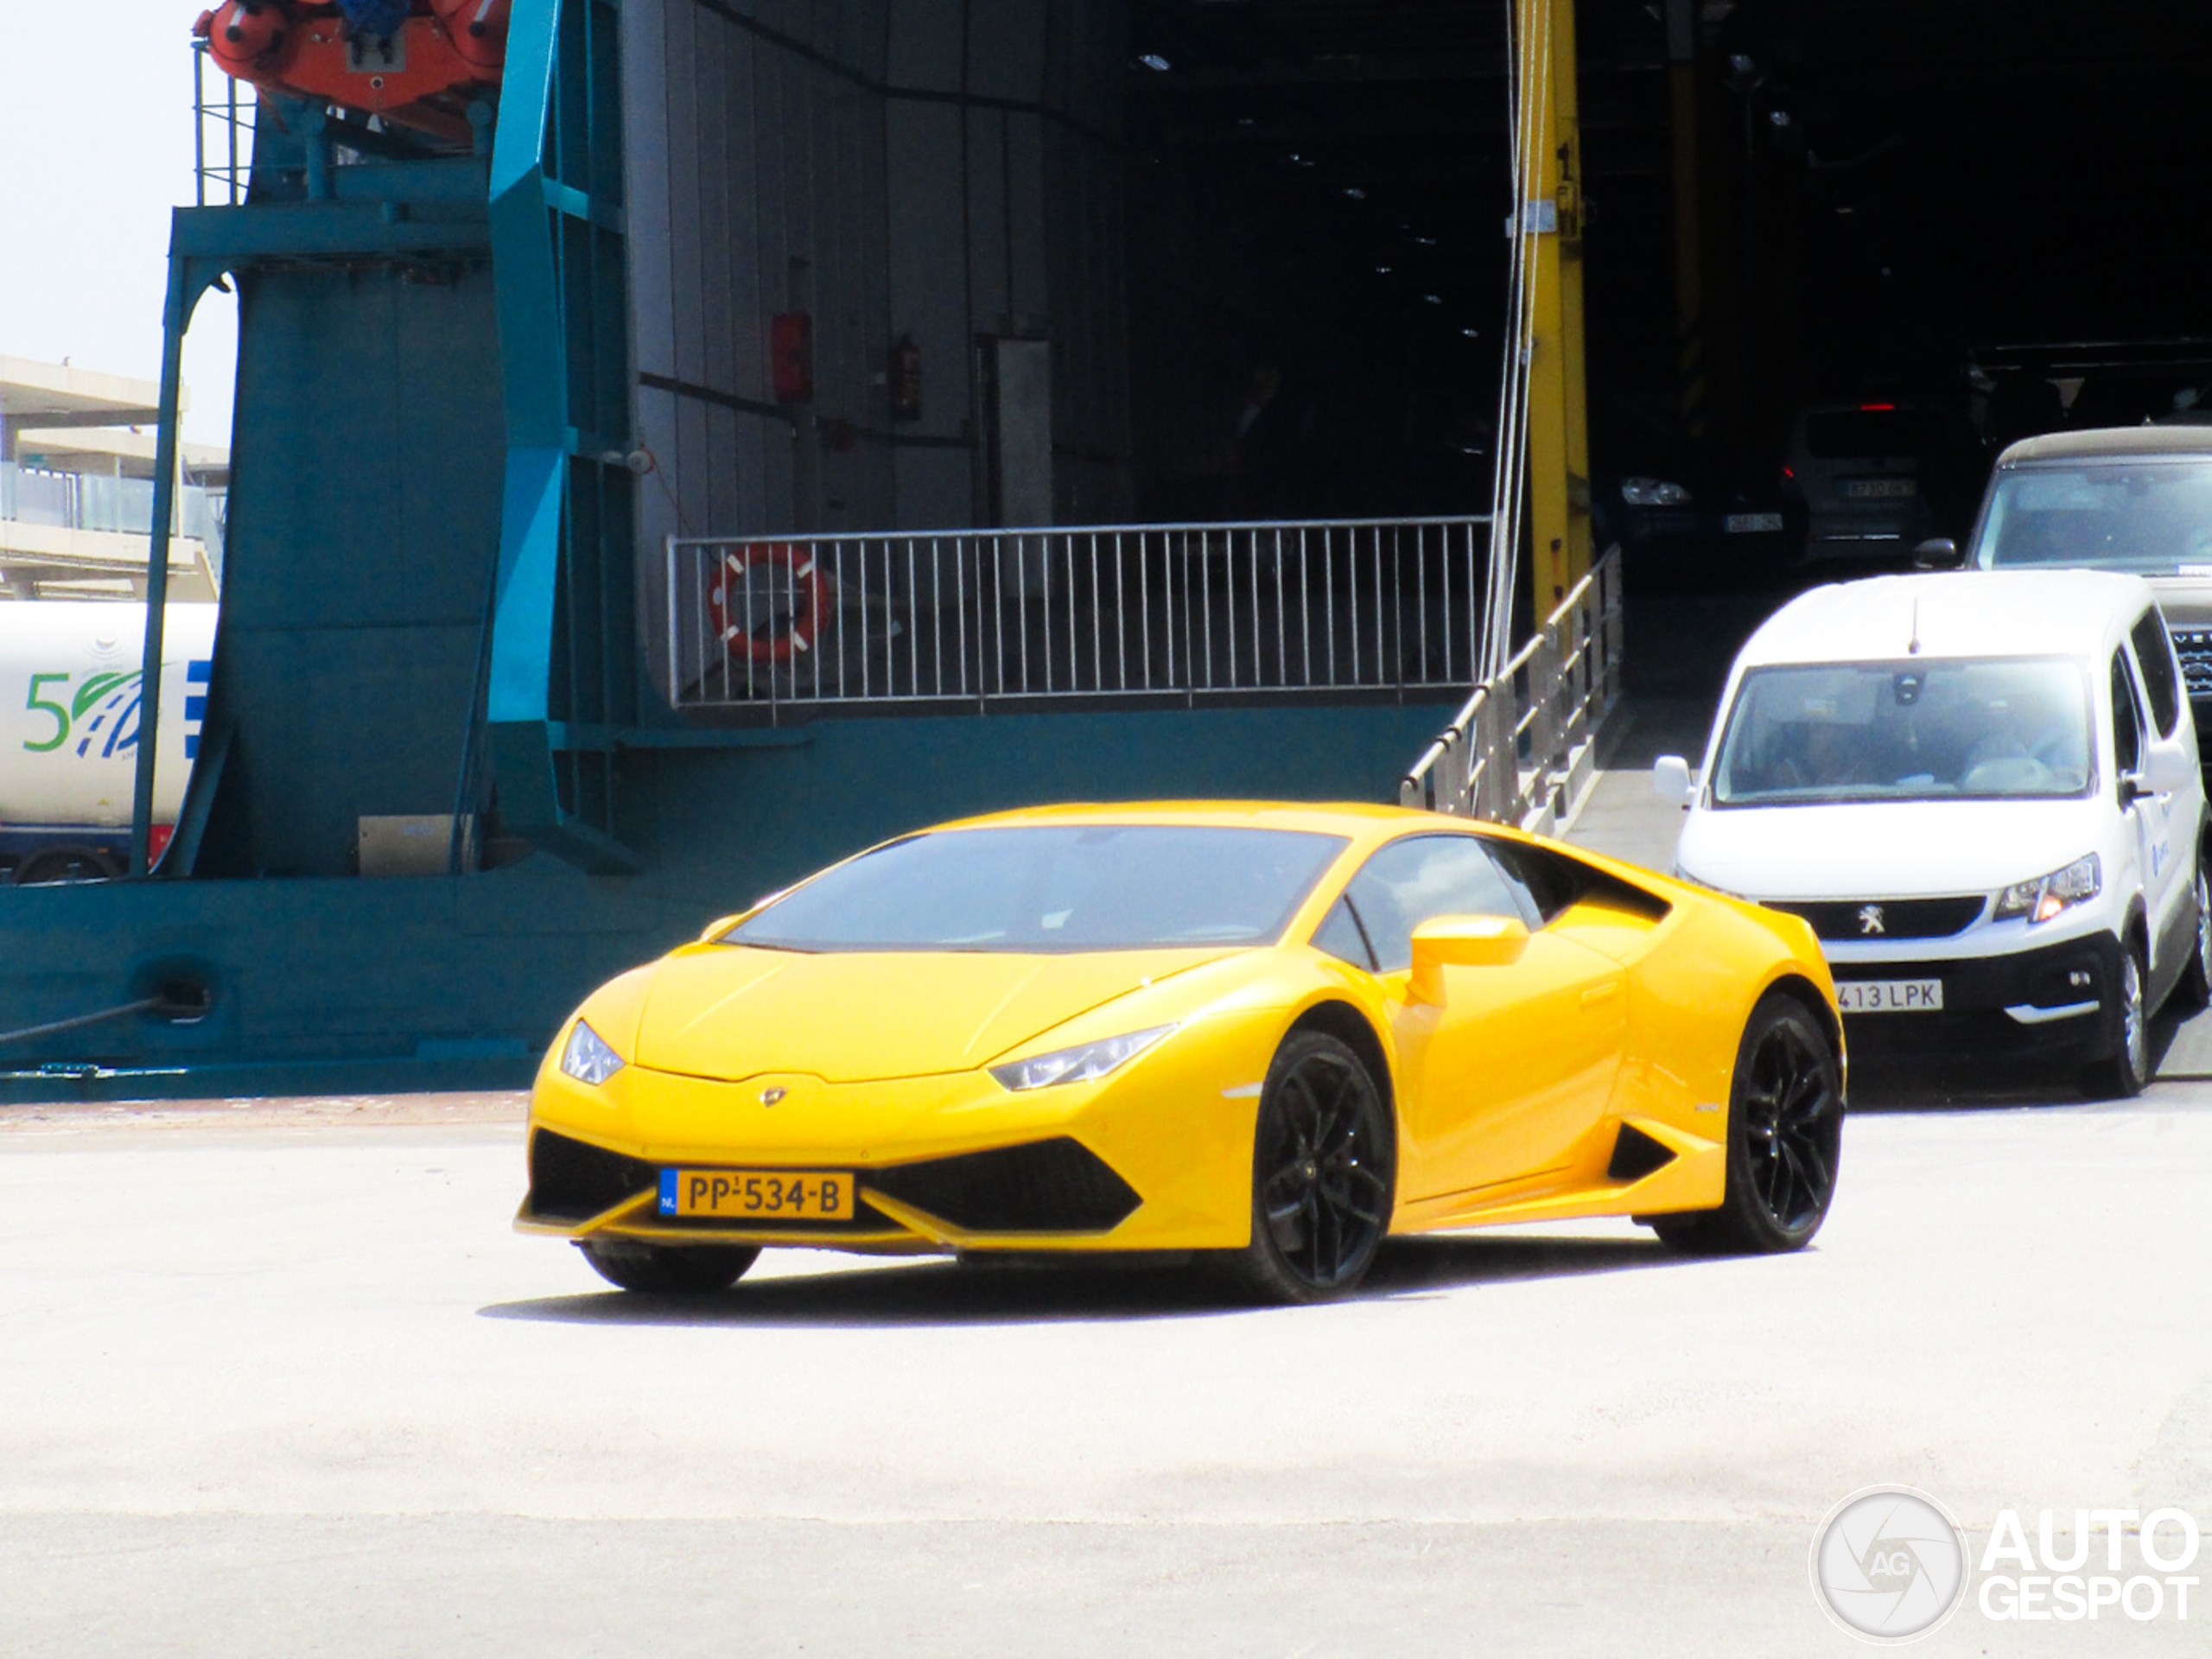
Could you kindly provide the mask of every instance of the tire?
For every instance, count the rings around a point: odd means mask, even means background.
[[[2172,995],[2177,1006],[2187,1011],[2199,1011],[2212,1004],[2212,880],[2209,880],[2203,860],[2200,857],[2193,893],[2196,917],[2192,953]]]
[[[16,883],[20,886],[66,885],[114,880],[118,871],[104,854],[93,849],[65,849],[45,852],[26,860],[17,874]]]
[[[1293,1033],[1277,1052],[1262,1090],[1254,1137],[1251,1240],[1232,1261],[1236,1278],[1255,1298],[1279,1304],[1314,1303],[1349,1295],[1363,1278],[1389,1225],[1395,1193],[1395,1128],[1375,1080],[1357,1052],[1333,1036],[1310,1031]]]
[[[1838,1171],[1845,1104],[1835,1046],[1824,1027],[1796,997],[1772,992],[1754,1008],[1741,1040],[1731,1089],[1725,1198],[1715,1210],[1653,1218],[1652,1224],[1662,1241],[1675,1249],[1702,1254],[1762,1254],[1802,1249],[1819,1230],[1832,1201]]]
[[[753,1265],[760,1252],[758,1247],[716,1245],[664,1246],[624,1239],[590,1239],[578,1243],[583,1256],[603,1279],[627,1292],[682,1295],[708,1294],[728,1289]]]
[[[2140,1094],[2149,1080],[2147,974],[2140,947],[2132,939],[2123,945],[2120,959],[2121,1029],[2116,1052],[2084,1069],[2082,1090],[2091,1099],[2131,1099]]]

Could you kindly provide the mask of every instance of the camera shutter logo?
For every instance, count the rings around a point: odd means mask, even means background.
[[[1853,1493],[1832,1510],[1815,1531],[1809,1567],[1816,1598],[1836,1623],[1865,1640],[1891,1644],[1913,1641],[1937,1628],[1956,1611],[1967,1592],[1967,1560],[1963,1532],[1948,1510],[1924,1492],[1905,1487],[1876,1487]]]

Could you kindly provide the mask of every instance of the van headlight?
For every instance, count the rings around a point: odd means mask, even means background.
[[[584,1021],[579,1019],[572,1029],[563,1053],[559,1069],[565,1075],[594,1087],[602,1084],[626,1063]]]
[[[2071,906],[2095,897],[2101,891],[2101,861],[2094,852],[2044,877],[2008,886],[1998,894],[1993,912],[1993,921],[2025,917],[2031,925],[2050,920]]]

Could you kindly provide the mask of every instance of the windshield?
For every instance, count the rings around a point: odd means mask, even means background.
[[[1313,833],[1211,826],[1084,825],[950,830],[919,836],[874,850],[779,898],[721,937],[722,943],[811,951],[909,950],[1057,952],[1273,943],[1307,893],[1346,844],[1344,838]]]
[[[2126,462],[2038,465],[2005,471],[1996,480],[1974,553],[1974,563],[1986,568],[2039,565],[2087,566],[2154,575],[2212,575],[2212,461],[2132,460]]]
[[[2091,781],[2089,697],[2082,673],[2070,659],[2033,659],[1859,663],[1759,669],[1745,675],[1732,709],[1713,781],[1713,802],[1722,806],[1854,801],[2071,797],[2086,793]]]

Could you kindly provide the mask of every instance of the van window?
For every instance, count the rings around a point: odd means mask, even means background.
[[[1731,707],[1713,782],[1714,804],[1720,807],[1891,800],[2044,798],[2084,795],[2092,779],[2090,683],[2074,659],[1921,659],[1774,666],[1746,672]]]
[[[1915,457],[1941,438],[1937,419],[1918,410],[1861,409],[1813,414],[1805,420],[1805,442],[1808,454],[1821,459],[1872,459]]]
[[[2141,721],[2124,652],[2115,652],[2111,664],[2111,689],[2116,772],[2123,776],[2139,769],[2142,737]]]
[[[2158,610],[2148,610],[2137,620],[2130,634],[2156,732],[2162,737],[2172,738],[2177,727],[2181,701],[2180,677],[2168,632]]]

